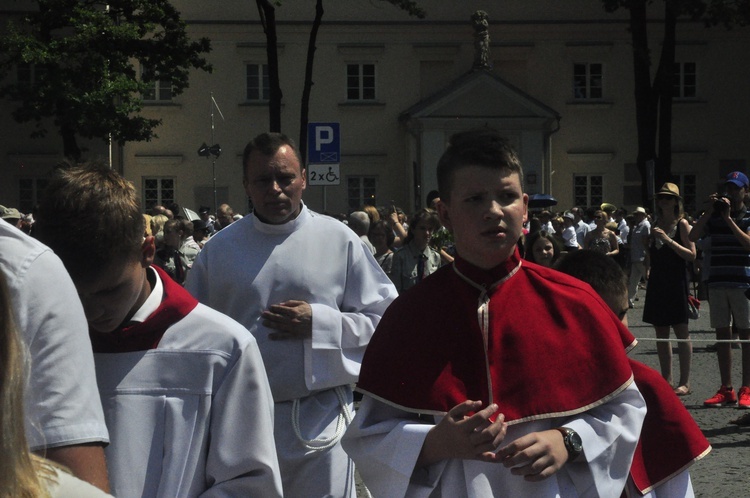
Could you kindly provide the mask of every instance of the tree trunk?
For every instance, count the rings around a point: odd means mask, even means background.
[[[322,22],[322,18],[324,13],[323,4],[323,0],[316,0],[316,15],[311,30],[308,45],[307,57],[303,92],[301,104],[299,139],[299,152],[304,165],[307,161],[307,127],[309,120],[309,104],[312,87],[314,83],[312,78],[317,35]]]
[[[672,140],[672,109],[674,89],[674,73],[677,14],[672,0],[666,0],[665,5],[664,35],[659,65],[654,86],[659,97],[658,134],[658,153],[659,159],[655,173],[655,189],[665,182],[672,181],[671,168]]]
[[[63,149],[64,157],[76,163],[81,160],[82,153],[77,143],[75,132],[73,128],[63,123],[60,127],[60,131],[63,142]]]
[[[635,84],[636,123],[637,129],[637,166],[642,179],[641,194],[643,205],[648,205],[648,199],[651,195],[647,187],[647,162],[651,160],[656,161],[656,123],[657,119],[656,110],[657,97],[651,85],[650,70],[651,63],[648,42],[646,10],[646,0],[634,0],[630,6],[630,26],[633,48],[633,57]]]
[[[267,49],[267,57],[269,76],[269,131],[274,132],[281,132],[281,104],[282,94],[280,86],[278,68],[278,53],[275,14],[275,8],[269,0],[256,0],[259,12],[266,36]]]

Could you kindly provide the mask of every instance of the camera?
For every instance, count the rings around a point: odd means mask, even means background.
[[[729,197],[725,195],[721,195],[714,203],[713,206],[714,211],[719,214],[725,211],[728,211],[730,207],[729,201],[730,201]],[[726,199],[726,203],[724,200],[722,199]]]

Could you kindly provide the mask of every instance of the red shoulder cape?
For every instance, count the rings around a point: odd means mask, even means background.
[[[634,343],[634,338],[590,287],[567,275],[521,260],[517,251],[507,262],[490,271],[481,270],[458,258],[455,263],[444,267],[401,296],[387,309],[366,351],[361,370],[358,389],[389,404],[416,413],[441,414],[467,399],[496,402],[509,423],[576,414],[605,402],[629,385],[633,376],[624,349]],[[477,312],[480,290],[463,278],[460,273],[483,288],[496,286],[489,296],[489,331],[486,350]]]

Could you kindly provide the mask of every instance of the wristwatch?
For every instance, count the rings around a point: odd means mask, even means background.
[[[562,434],[565,447],[569,456],[569,461],[573,460],[579,456],[583,450],[582,445],[582,441],[578,433],[571,429],[566,427],[557,427],[556,429]]]

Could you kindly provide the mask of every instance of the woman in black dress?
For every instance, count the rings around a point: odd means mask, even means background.
[[[666,182],[656,196],[656,211],[657,219],[651,232],[649,249],[650,269],[643,315],[643,321],[654,325],[657,339],[670,339],[670,327],[674,329],[676,337],[686,342],[678,342],[678,353],[680,365],[680,379],[674,391],[679,395],[684,395],[690,392],[689,380],[692,350],[692,345],[689,340],[687,299],[688,293],[688,278],[686,262],[695,261],[696,253],[694,244],[688,237],[691,227],[684,217],[682,201],[677,185]],[[657,350],[662,376],[672,384],[672,350],[670,341],[657,342]]]

